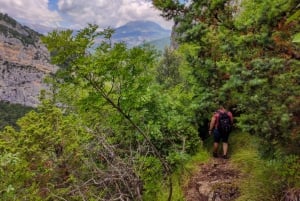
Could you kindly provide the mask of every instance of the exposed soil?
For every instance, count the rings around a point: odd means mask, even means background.
[[[241,176],[240,172],[234,168],[231,164],[229,159],[213,158],[209,162],[204,164],[200,164],[198,170],[192,174],[188,183],[184,188],[184,192],[186,201],[231,201],[236,199],[240,194],[238,186],[238,181]]]

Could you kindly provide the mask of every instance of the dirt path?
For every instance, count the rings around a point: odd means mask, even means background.
[[[213,158],[207,163],[199,165],[198,171],[194,172],[188,183],[184,188],[184,192],[186,201],[231,201],[236,199],[239,195],[239,189],[237,183],[241,175],[232,165],[229,160],[219,158],[215,159]]]

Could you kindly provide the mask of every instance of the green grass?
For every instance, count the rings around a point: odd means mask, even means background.
[[[298,162],[299,158],[294,156],[283,155],[279,155],[273,159],[262,159],[259,150],[259,138],[245,133],[236,132],[232,134],[229,143],[231,155],[231,160],[236,167],[241,171],[244,176],[240,183],[241,196],[236,201],[243,201],[247,200],[252,201],[277,201],[282,199],[285,190],[290,187],[299,187],[299,182],[298,182],[300,175],[300,166]]]

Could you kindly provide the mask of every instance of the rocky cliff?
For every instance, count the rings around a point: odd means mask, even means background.
[[[36,107],[39,102],[38,99],[41,89],[45,89],[49,88],[43,82],[44,77],[48,74],[56,71],[57,67],[50,64],[50,56],[45,46],[41,43],[40,38],[41,35],[27,27],[20,24],[10,17],[0,13],[0,100],[12,103],[18,103],[23,105]]]

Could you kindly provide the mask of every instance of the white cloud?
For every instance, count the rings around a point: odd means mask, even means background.
[[[0,0],[0,12],[5,13],[18,20],[33,24],[38,24],[46,26],[57,27],[63,26],[75,29],[81,28],[87,25],[87,23],[91,23],[96,24],[103,28],[110,26],[114,28],[122,25],[130,21],[139,20],[149,20],[157,23],[166,28],[171,28],[173,22],[168,22],[159,16],[159,11],[153,8],[151,1],[147,0],[58,0],[58,10],[50,10],[48,7],[48,0]]]
[[[48,9],[48,0],[25,0],[27,1],[21,0],[0,0],[0,12],[5,13],[14,18],[21,21],[25,22],[34,23],[46,26],[58,26],[59,24],[62,20],[61,16],[59,15],[57,11],[52,11]]]
[[[170,28],[172,24],[171,22],[166,22],[163,18],[159,16],[159,11],[153,8],[151,1],[143,0],[78,0],[59,0],[58,5],[60,11],[70,16],[73,23],[71,24],[78,26],[83,25],[87,23],[95,23],[102,27],[108,27],[106,26],[116,27],[124,24],[130,21],[137,20],[149,20],[154,21],[158,23],[163,26]]]

